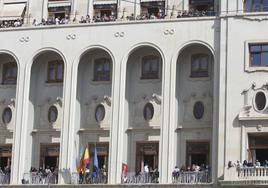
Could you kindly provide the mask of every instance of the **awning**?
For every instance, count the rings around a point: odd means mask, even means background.
[[[93,3],[93,5],[102,5],[113,4],[117,4],[117,1],[115,0],[94,0]]]
[[[19,4],[4,4],[2,11],[0,13],[0,20],[15,20],[22,17],[22,15],[23,15],[26,4],[25,3],[21,3]]]
[[[141,3],[146,2],[162,2],[166,0],[142,0],[140,1]]]
[[[68,2],[49,2],[48,4],[48,8],[62,7],[66,7],[71,6],[71,2],[67,1]]]

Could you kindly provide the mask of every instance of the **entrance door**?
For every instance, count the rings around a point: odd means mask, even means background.
[[[59,162],[59,158],[60,144],[41,144],[40,147],[40,168],[41,166],[44,170],[46,167],[50,167],[48,168],[53,169],[58,168]]]
[[[98,161],[98,165],[99,169],[103,169],[107,171],[108,166],[109,152],[109,143],[97,143],[95,144],[89,143],[89,148],[91,161],[90,164],[93,164],[94,162],[94,152],[95,146],[96,144],[97,155]]]
[[[12,146],[10,145],[6,145],[4,146],[0,146],[0,166],[2,171],[5,171],[5,168],[8,168],[6,167],[10,168],[11,166],[12,150]]]
[[[188,141],[186,145],[186,157],[187,161],[186,162],[188,166],[190,166],[194,164],[199,166],[204,165],[208,165],[209,163],[209,142],[198,142]]]
[[[268,143],[267,134],[249,134],[249,146],[248,161],[252,163],[253,164],[258,160],[262,165],[266,159],[267,161],[268,159]]]
[[[159,147],[159,144],[156,142],[148,142],[144,143],[137,143],[136,146],[136,172],[143,172],[144,170],[144,166],[147,164],[150,170],[154,170],[158,168]]]

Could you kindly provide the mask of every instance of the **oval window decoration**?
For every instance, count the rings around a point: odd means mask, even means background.
[[[266,104],[267,100],[266,102],[266,97],[264,93],[260,91],[261,92],[257,92],[255,96],[255,105],[257,109],[257,110],[261,111],[265,108]]]
[[[147,103],[144,107],[143,113],[144,117],[144,119],[148,121],[152,119],[154,115],[154,108],[152,104],[151,103]]]
[[[53,123],[56,122],[56,121],[58,117],[58,111],[56,106],[51,106],[48,111],[48,119],[49,123]]]
[[[99,122],[103,121],[103,120],[105,116],[105,107],[101,104],[100,104],[96,107],[95,114],[95,118],[97,122]]]
[[[2,116],[2,120],[4,124],[7,124],[11,122],[12,116],[12,110],[8,107],[6,107],[3,111]]]
[[[193,113],[193,114],[196,119],[201,119],[203,117],[204,113],[204,104],[202,102],[198,101],[194,104]]]

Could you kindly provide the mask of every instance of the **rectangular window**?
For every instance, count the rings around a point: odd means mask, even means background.
[[[250,63],[250,66],[255,67],[255,66],[264,67],[268,66],[268,44],[249,44]]]
[[[3,73],[2,84],[16,84],[17,78],[17,66],[15,62],[8,62],[10,63],[5,63],[3,66]]]
[[[159,77],[159,57],[155,56],[146,56],[148,57],[143,57],[142,60],[142,74],[141,79],[158,79]]]
[[[245,0],[244,3],[244,11],[247,12],[253,12],[268,11],[268,1],[266,0]]]
[[[214,8],[214,0],[189,0],[189,11],[198,12],[204,12],[205,14],[205,15],[209,16],[213,16],[215,15]]]
[[[191,59],[191,73],[190,77],[194,78],[199,77],[207,77],[209,76],[208,72],[209,68],[209,60],[208,55],[204,54],[196,54],[198,55],[193,55]]]
[[[94,63],[94,81],[110,81],[111,73],[111,59],[105,58],[98,58],[100,59],[96,59]]]
[[[63,61],[59,60],[54,60],[56,61],[52,61],[48,62],[48,77],[47,82],[63,82],[63,77],[64,73],[63,75],[64,68]]]

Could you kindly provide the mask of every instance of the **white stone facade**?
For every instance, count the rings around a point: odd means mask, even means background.
[[[187,149],[191,143],[203,143],[207,148],[206,163],[211,168],[211,183],[207,186],[232,186],[243,179],[239,179],[237,172],[227,168],[230,161],[256,160],[256,148],[250,144],[257,137],[264,137],[268,132],[268,107],[267,65],[256,67],[250,65],[249,45],[254,44],[266,44],[268,40],[267,12],[243,13],[243,0],[227,0],[215,1],[214,6],[217,16],[178,18],[172,16],[179,10],[189,10],[189,0],[165,1],[167,19],[157,20],[125,21],[124,17],[141,14],[140,1],[116,1],[118,18],[117,22],[101,23],[93,23],[44,26],[29,26],[33,19],[41,20],[48,17],[48,6],[54,3],[70,3],[70,17],[80,20],[81,16],[94,15],[94,4],[108,3],[104,0],[79,0],[52,2],[37,0],[20,1],[10,0],[0,0],[0,11],[7,4],[17,2],[26,4],[25,27],[0,29],[0,80],[3,84],[4,63],[16,62],[17,70],[17,83],[0,85],[0,146],[12,146],[11,173],[11,184],[21,184],[21,180],[33,165],[37,168],[42,165],[42,149],[44,145],[59,146],[58,164],[60,172],[69,172],[59,174],[59,184],[70,184],[70,174],[76,172],[76,162],[81,146],[87,144],[106,144],[108,148],[108,184],[121,184],[122,163],[128,164],[129,171],[143,170],[143,164],[138,159],[140,144],[155,144],[154,159],[160,174],[159,180],[160,184],[171,184],[173,167],[187,165],[191,159]],[[191,78],[191,61],[195,54],[205,54],[208,59],[208,77]],[[111,75],[108,81],[94,81],[94,61],[100,58],[111,59]],[[145,56],[159,57],[158,79],[142,79],[142,61]],[[59,60],[63,62],[64,74],[62,82],[52,83],[48,82],[48,61]],[[193,108],[198,100],[204,104],[204,113],[200,119],[194,117]],[[143,116],[146,103],[152,104],[154,111],[153,119],[146,121]],[[51,106],[57,107],[58,116],[54,124],[48,121],[48,112]],[[104,120],[96,122],[95,111],[99,104],[105,108]],[[12,116],[11,121],[7,124],[3,122],[2,114],[7,107],[11,108]],[[265,103],[260,110],[256,103],[258,91],[264,93]],[[247,177],[247,180],[265,180],[266,177]],[[263,149],[268,150],[264,143]]]

